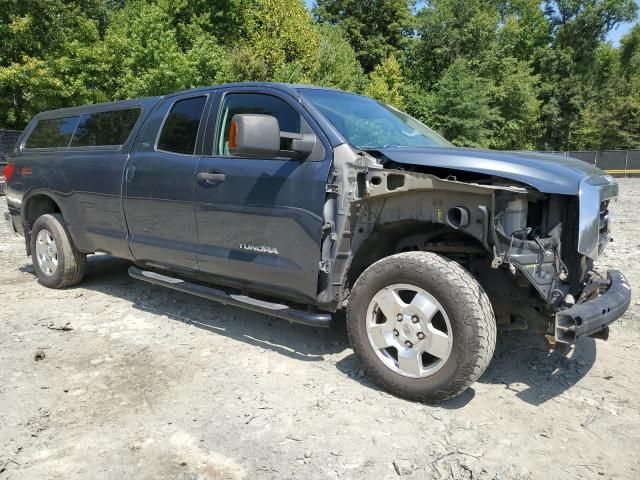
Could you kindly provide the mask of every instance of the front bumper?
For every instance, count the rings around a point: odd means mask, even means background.
[[[594,299],[583,302],[565,310],[558,311],[555,316],[555,339],[556,343],[569,344],[576,342],[580,337],[594,335],[604,330],[614,321],[623,315],[629,306],[631,299],[631,288],[623,274],[615,270],[610,270],[607,274],[608,286],[605,292]]]

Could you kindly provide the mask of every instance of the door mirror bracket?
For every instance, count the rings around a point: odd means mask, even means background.
[[[285,153],[292,154],[294,158],[304,159],[312,153],[317,143],[317,136],[312,133],[299,134],[286,132],[280,132],[281,138],[290,140],[290,150]]]

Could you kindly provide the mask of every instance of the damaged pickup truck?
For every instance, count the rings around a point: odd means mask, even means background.
[[[87,254],[103,252],[132,261],[129,275],[146,282],[307,325],[327,327],[338,310],[346,309],[348,334],[356,354],[369,376],[388,391],[414,400],[437,402],[463,392],[483,373],[494,352],[497,328],[526,329],[545,335],[552,345],[569,345],[585,335],[606,339],[609,325],[627,310],[632,292],[620,271],[596,273],[592,266],[607,244],[610,233],[609,205],[617,196],[617,183],[598,169],[578,160],[546,155],[456,148],[420,122],[399,111],[362,96],[317,87],[261,83],[212,86],[164,96],[51,111],[37,115],[22,134],[6,168],[9,225],[22,235],[42,285],[58,289],[79,283],[87,270]]]

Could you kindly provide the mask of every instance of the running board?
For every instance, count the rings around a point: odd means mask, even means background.
[[[286,305],[272,303],[237,294],[231,294],[219,289],[204,286],[154,272],[142,270],[131,265],[128,272],[131,277],[151,283],[225,304],[242,308],[305,325],[317,327],[329,327],[331,323],[331,314],[325,313],[316,313],[293,309]]]

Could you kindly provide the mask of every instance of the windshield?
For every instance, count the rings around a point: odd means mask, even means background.
[[[312,89],[306,89],[301,92],[340,132],[350,144],[361,150],[376,149],[391,147],[430,146],[449,146],[452,145],[424,124],[392,107],[384,105],[370,98],[353,94],[328,90]]]

